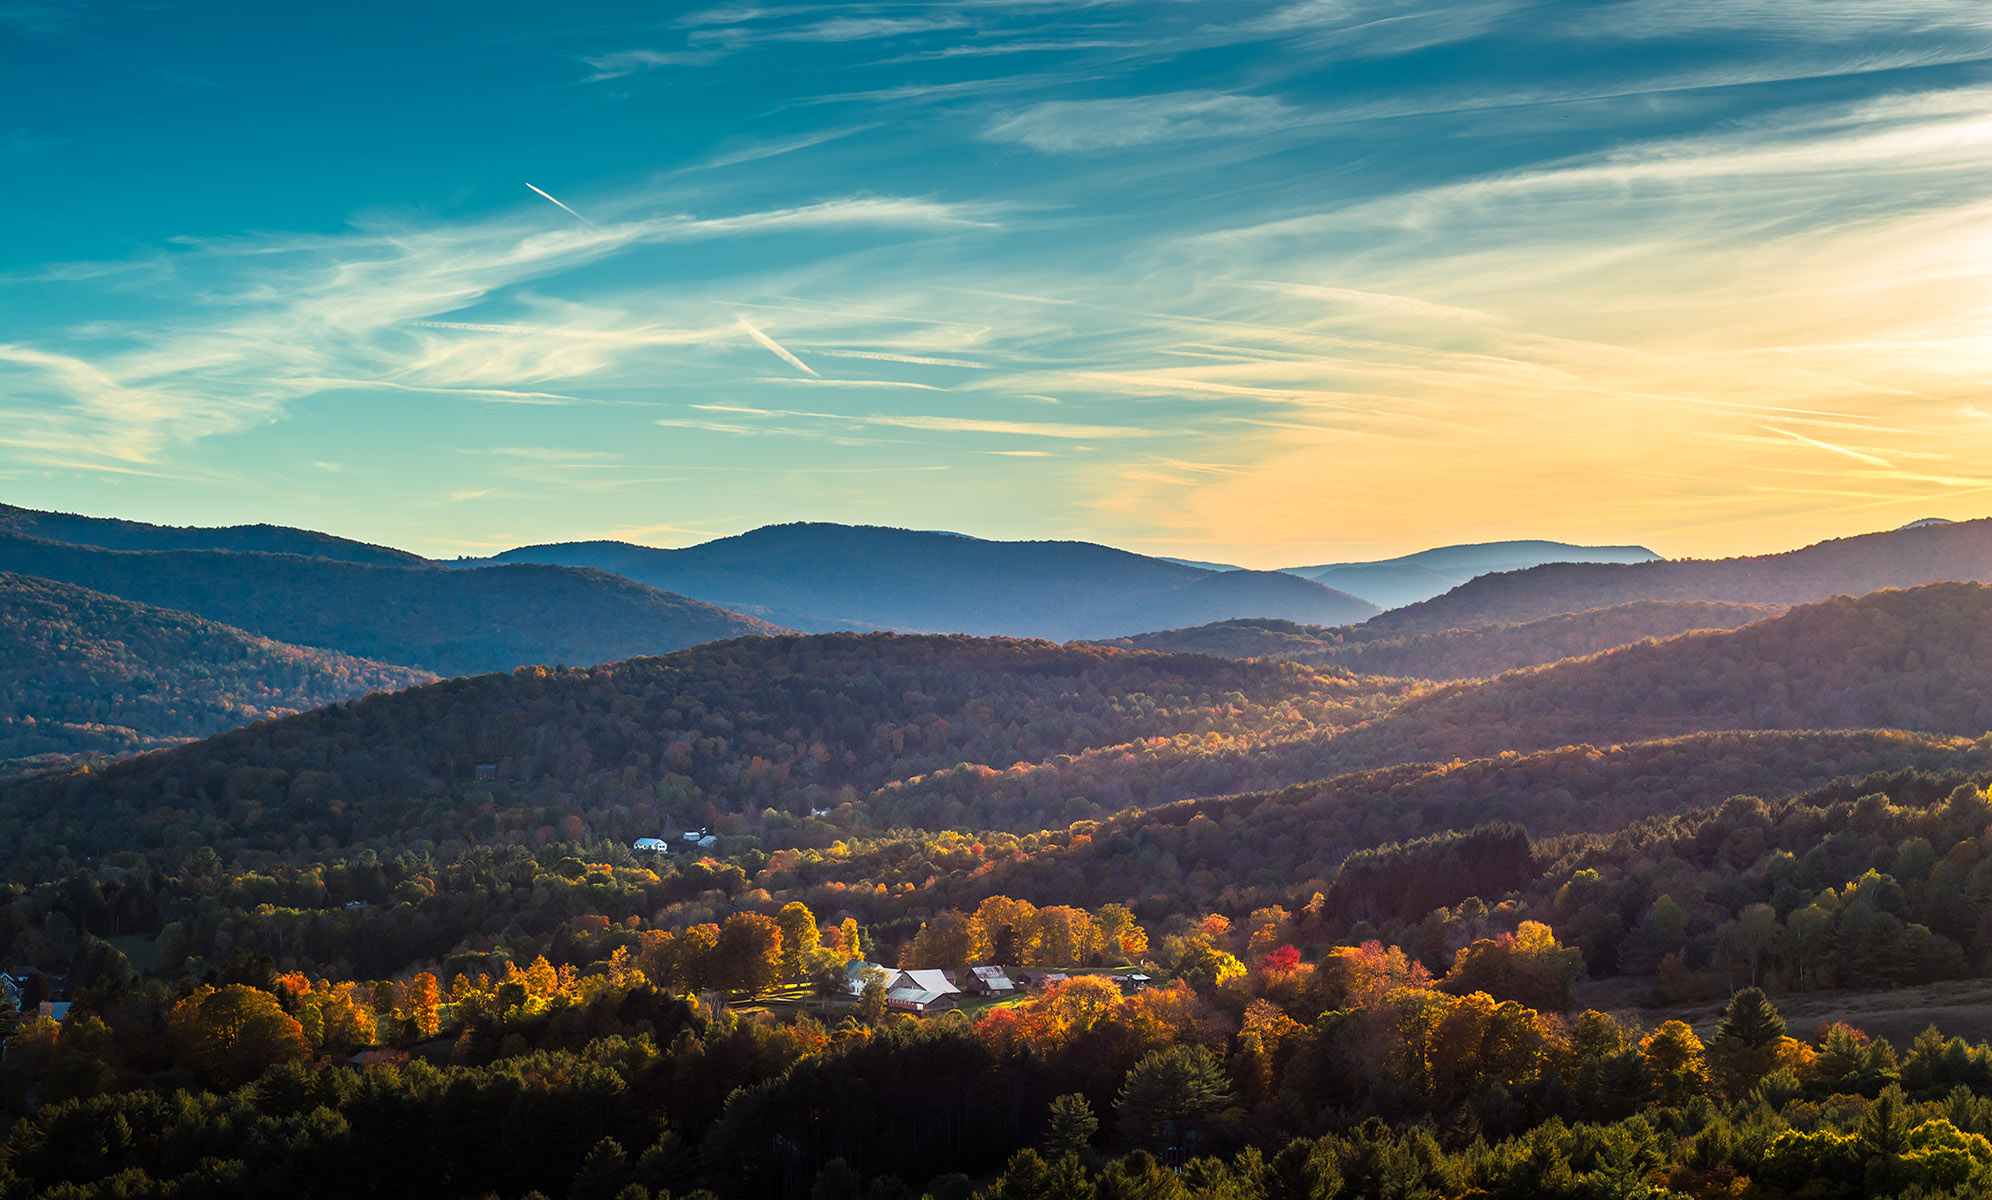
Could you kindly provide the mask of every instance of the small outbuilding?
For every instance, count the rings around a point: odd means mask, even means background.
[[[988,997],[1006,997],[1016,994],[1016,987],[1001,966],[979,966],[969,968],[965,989],[971,994]]]

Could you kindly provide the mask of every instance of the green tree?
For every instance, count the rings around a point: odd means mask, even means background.
[[[859,1200],[863,1188],[860,1174],[841,1157],[831,1158],[819,1171],[810,1191],[810,1200]]]
[[[1099,1126],[1098,1120],[1091,1106],[1082,1094],[1073,1093],[1057,1096],[1050,1102],[1048,1128],[1045,1143],[1046,1150],[1054,1159],[1081,1152],[1089,1145]]]
[[[1137,1145],[1176,1146],[1189,1150],[1209,1115],[1233,1102],[1220,1061],[1204,1046],[1179,1044],[1146,1056],[1129,1071],[1120,1094],[1118,1110],[1122,1135]]]
[[[1732,1038],[1753,1049],[1774,1048],[1786,1033],[1786,1024],[1779,1011],[1762,990],[1756,987],[1748,987],[1736,992],[1724,1011],[1716,1033],[1717,1039]]]
[[[613,1200],[630,1180],[631,1174],[626,1154],[621,1145],[612,1138],[605,1137],[596,1143],[586,1155],[569,1191],[569,1200]]]
[[[863,981],[856,1007],[857,1020],[873,1025],[886,1015],[888,994],[886,972],[877,968],[870,968],[862,973]]]

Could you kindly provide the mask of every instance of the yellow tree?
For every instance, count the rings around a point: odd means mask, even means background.
[[[425,1038],[436,1036],[440,1029],[440,1013],[441,991],[436,975],[423,971],[410,979],[406,989],[408,1011]]]
[[[1124,904],[1110,903],[1101,907],[1095,915],[1104,954],[1110,958],[1128,962],[1139,961],[1149,950],[1148,934],[1136,921],[1131,911]]]
[[[808,962],[820,944],[820,932],[815,916],[807,906],[799,901],[791,901],[782,907],[775,919],[780,938],[780,967],[783,978],[793,981],[802,977]]]
[[[1028,902],[998,895],[989,897],[980,904],[971,919],[968,962],[1016,965],[1022,962],[1022,953],[1027,946],[1035,925],[1036,908]]]
[[[1028,966],[1067,966],[1080,965],[1091,957],[1100,939],[1091,916],[1084,909],[1068,906],[1055,906],[1037,910],[1022,956]]]

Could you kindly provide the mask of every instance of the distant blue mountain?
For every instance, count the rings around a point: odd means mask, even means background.
[[[1439,547],[1392,559],[1286,568],[1287,572],[1363,598],[1386,610],[1436,597],[1473,578],[1485,574],[1525,569],[1548,563],[1567,562],[1598,563],[1634,563],[1658,561],[1661,556],[1641,546],[1585,546],[1538,540],[1520,540]]]
[[[1363,620],[1379,611],[1373,604],[1290,573],[1208,569],[1077,541],[992,541],[946,533],[820,523],[774,525],[684,549],[668,550],[614,542],[586,542],[522,547],[479,562],[530,562],[599,569],[801,630],[876,629],[1046,638],[1059,641],[1111,637],[1245,616],[1274,617],[1315,624],[1344,624]]]

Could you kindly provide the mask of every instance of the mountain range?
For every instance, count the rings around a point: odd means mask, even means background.
[[[1530,621],[1559,613],[1578,612],[1642,600],[1690,600],[1793,605],[1809,603],[1837,595],[1861,595],[1881,588],[1904,588],[1945,581],[1992,582],[1992,518],[1960,522],[1917,522],[1899,529],[1826,541],[1787,552],[1714,560],[1670,560],[1623,564],[1556,563],[1477,577],[1440,596],[1390,611],[1369,623],[1374,629],[1408,633]]]
[[[1393,609],[1441,595],[1477,576],[1526,569],[1549,563],[1640,563],[1660,560],[1659,555],[1641,546],[1587,546],[1540,540],[1519,540],[1440,547],[1385,560],[1325,564],[1285,568],[1287,572],[1363,597],[1385,609]]]
[[[1237,658],[1277,658],[1323,666],[1331,665],[1366,674],[1449,680],[1484,677],[1695,630],[1736,628],[1784,611],[1786,606],[1709,601],[1639,601],[1584,612],[1559,614],[1529,622],[1397,635],[1365,625],[1331,628],[1267,619],[1248,618],[1110,640],[1107,644],[1173,653],[1194,652]]]
[[[1074,640],[1112,637],[1239,616],[1268,616],[1313,623],[1345,624],[1367,619],[1378,606],[1310,580],[1271,571],[1213,571],[1085,542],[1055,541],[999,542],[942,533],[864,526],[799,523],[767,527],[675,551],[614,542],[583,542],[517,548],[480,562],[555,564],[599,569],[807,631],[867,628]]]
[[[272,717],[286,715],[379,691],[391,691],[432,680],[427,673],[328,651],[280,643],[199,618],[44,579],[0,572],[0,761],[43,755],[131,752],[203,737]]]
[[[780,631],[763,621],[597,571],[515,563],[474,570],[447,570],[431,564],[385,565],[283,553],[219,549],[113,550],[0,533],[0,570],[37,576],[220,622],[255,635],[446,675],[505,670],[524,663],[596,663],[667,651],[721,638]]]

